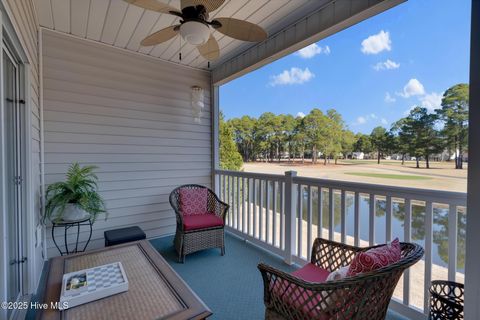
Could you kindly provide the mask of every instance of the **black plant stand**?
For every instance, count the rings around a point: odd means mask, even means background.
[[[62,256],[67,255],[72,253],[83,252],[85,251],[90,241],[92,234],[92,220],[90,215],[82,219],[73,221],[68,221],[62,220],[52,221],[52,238],[55,245],[59,251]],[[82,250],[78,249],[80,230],[80,226],[89,226],[89,234],[88,239],[85,244]],[[68,246],[67,235],[68,230],[73,227],[77,228],[75,248],[70,251]],[[55,228],[64,228],[64,243],[65,251],[62,251],[55,238]]]

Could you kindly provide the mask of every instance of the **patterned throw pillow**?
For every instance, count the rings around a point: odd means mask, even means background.
[[[187,215],[204,214],[207,212],[207,204],[208,190],[205,188],[198,188],[194,189],[186,188],[182,188],[179,190],[180,198],[180,210],[182,211],[183,215]]]
[[[390,243],[364,252],[358,253],[354,258],[347,273],[347,276],[354,276],[358,274],[369,272],[389,265],[395,263],[399,261],[401,257],[401,251],[399,239],[397,238]]]

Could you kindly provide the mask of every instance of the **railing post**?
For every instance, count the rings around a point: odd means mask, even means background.
[[[285,262],[290,265],[293,264],[293,250],[295,249],[296,237],[296,207],[295,203],[296,195],[296,190],[293,186],[293,178],[297,176],[297,171],[286,171],[285,174],[285,234]]]

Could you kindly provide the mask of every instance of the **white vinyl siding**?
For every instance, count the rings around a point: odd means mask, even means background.
[[[90,249],[104,246],[103,231],[110,229],[134,225],[140,226],[150,238],[173,233],[175,229],[175,217],[168,201],[169,192],[180,184],[195,183],[211,186],[211,156],[210,73],[181,66],[85,40],[50,31],[43,30],[45,158],[45,184],[62,180],[69,165],[76,161],[83,165],[89,164],[98,166],[99,188],[107,203],[109,215],[107,221],[102,215],[95,223]],[[200,124],[195,123],[191,111],[191,88],[194,84],[205,89],[205,107]],[[58,255],[48,231],[48,256]],[[83,231],[81,238],[87,236]]]

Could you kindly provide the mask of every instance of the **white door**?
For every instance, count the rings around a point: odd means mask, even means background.
[[[26,222],[22,220],[24,211],[22,206],[24,197],[23,178],[23,158],[24,148],[23,144],[24,128],[24,104],[19,99],[19,66],[6,47],[2,50],[3,58],[2,72],[3,80],[3,95],[2,97],[4,106],[5,150],[6,207],[7,257],[7,295],[8,301],[14,302],[19,300],[23,294],[23,284],[25,265],[26,259],[22,240],[25,239],[24,228]],[[9,311],[8,317],[10,317],[12,311]]]

